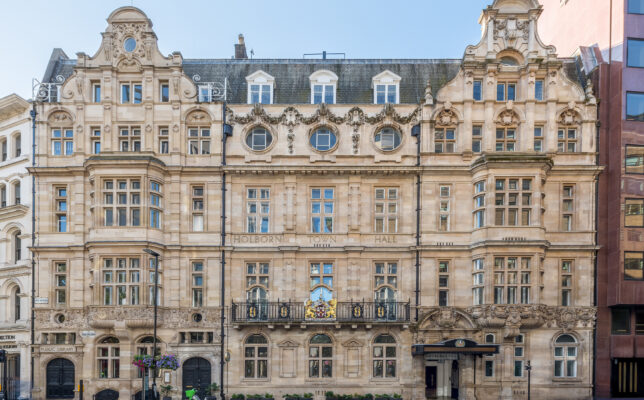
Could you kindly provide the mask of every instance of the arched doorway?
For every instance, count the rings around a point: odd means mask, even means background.
[[[146,393],[146,400],[154,399],[154,392],[152,389],[148,389]],[[142,397],[143,391],[139,391],[135,394],[134,399],[135,400],[142,400]]]
[[[206,389],[211,383],[211,365],[209,361],[203,358],[198,357],[194,357],[184,361],[182,368],[182,379],[183,393],[189,389],[196,389],[199,397],[204,398],[206,394]]]
[[[47,398],[56,399],[74,398],[75,368],[72,362],[63,358],[57,358],[52,360],[47,364],[46,371],[46,394]]]
[[[99,392],[95,395],[95,400],[115,400],[119,398],[119,394],[116,390],[106,389]]]

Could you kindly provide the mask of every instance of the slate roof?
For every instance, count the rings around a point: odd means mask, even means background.
[[[304,59],[203,60],[185,59],[183,65],[184,71],[189,78],[198,73],[203,81],[222,81],[226,76],[231,90],[230,103],[247,103],[247,86],[246,77],[260,69],[275,78],[275,86],[273,98],[275,104],[310,104],[310,84],[309,77],[313,72],[323,69],[331,71],[338,76],[336,95],[336,104],[373,104],[372,78],[385,70],[389,70],[402,78],[400,84],[400,103],[409,103],[416,104],[423,98],[427,81],[431,79],[433,93],[456,76],[460,68],[460,60],[456,59],[435,60],[429,59],[407,59],[403,60],[383,59],[320,60]]]
[[[372,77],[388,69],[402,78],[400,84],[400,104],[418,104],[423,97],[427,81],[431,80],[432,92],[435,97],[438,90],[457,75],[461,64],[461,59],[268,59],[183,59],[183,71],[191,80],[194,75],[199,75],[202,82],[223,82],[224,78],[228,79],[229,90],[228,99],[229,103],[244,104],[247,99],[247,86],[246,77],[260,69],[275,78],[274,104],[310,104],[310,86],[309,75],[318,70],[325,69],[334,72],[338,77],[336,96],[336,104],[373,104]],[[57,75],[68,78],[73,72],[77,60],[69,59],[61,49],[54,49],[42,82],[54,82]],[[563,58],[565,72],[571,80],[576,81],[584,86],[583,78],[579,74],[573,59]]]

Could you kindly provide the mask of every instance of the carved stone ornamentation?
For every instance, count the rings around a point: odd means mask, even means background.
[[[119,59],[122,57],[131,61],[134,56],[144,58],[148,56],[145,49],[144,33],[147,29],[147,24],[143,23],[113,23],[113,36],[111,52],[114,59]],[[124,46],[124,41],[130,37],[134,38],[136,41],[136,46],[134,50],[130,52],[125,51]]]
[[[293,130],[289,130],[289,132],[287,135],[287,142],[289,153],[289,154],[293,154],[294,152],[294,142],[295,134],[291,131]]]
[[[592,81],[588,78],[586,85],[585,96],[586,94],[586,104],[591,105],[596,105],[597,103],[596,97],[594,96],[593,91],[593,86]]]
[[[378,124],[387,119],[400,124],[408,124],[417,121],[420,111],[420,107],[417,107],[412,113],[402,116],[397,113],[393,105],[387,103],[380,112],[372,116],[368,116],[358,107],[354,107],[347,112],[344,116],[339,116],[330,111],[327,105],[321,104],[314,114],[310,116],[303,116],[298,110],[291,106],[284,109],[282,113],[278,116],[271,116],[264,109],[261,104],[256,104],[248,114],[244,115],[237,115],[231,109],[227,109],[226,114],[228,123],[248,124],[252,122],[261,122],[274,125],[281,123],[291,130],[295,126],[300,123],[308,125],[328,122],[336,124],[346,123],[355,129],[365,123],[374,124]]]
[[[59,125],[57,126],[64,125],[71,125],[72,121],[71,117],[67,112],[63,111],[56,111],[49,116],[48,120],[49,124],[53,125],[54,126]]]
[[[210,119],[209,115],[205,112],[200,110],[198,110],[189,114],[187,118],[187,123],[200,124],[209,123]]]
[[[359,143],[360,139],[360,134],[355,131],[354,131],[351,136],[352,142],[352,146],[353,154],[357,154],[358,152]]]
[[[568,109],[564,111],[559,115],[558,122],[561,125],[569,126],[578,124],[581,122],[581,118],[579,114],[576,110],[568,108]]]
[[[431,105],[434,101],[432,92],[431,81],[429,80],[428,79],[427,84],[425,90],[425,104]]]
[[[515,111],[506,109],[499,114],[496,120],[496,124],[504,126],[514,126],[519,124],[520,120],[518,116]]]
[[[458,117],[453,109],[448,109],[446,104],[446,108],[439,112],[434,123],[438,126],[454,126],[458,124]]]
[[[529,38],[529,21],[519,20],[513,18],[509,18],[502,20],[496,20],[494,23],[494,39],[504,39],[508,44],[510,46],[514,47],[517,39],[521,38],[526,42]]]

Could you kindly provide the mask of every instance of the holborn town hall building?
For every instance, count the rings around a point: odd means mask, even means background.
[[[79,398],[78,383],[83,379],[85,399],[140,398],[141,379],[132,357],[152,351],[154,280],[158,279],[158,347],[162,353],[177,354],[182,367],[159,375],[158,384],[174,386],[170,396],[180,399],[185,388],[203,389],[212,382],[222,383],[227,396],[237,393],[305,394],[322,400],[328,390],[338,394],[399,394],[403,398],[526,399],[530,372],[532,398],[586,399],[591,395],[594,322],[595,205],[597,175],[596,104],[592,86],[579,76],[573,59],[557,57],[556,49],[540,41],[536,24],[542,9],[536,0],[496,0],[481,13],[481,41],[465,48],[462,59],[247,59],[242,36],[233,59],[184,59],[179,52],[161,55],[151,21],[136,7],[121,7],[109,15],[99,50],[70,59],[59,49],[54,50],[34,105],[35,116],[35,241],[31,247],[36,265],[33,399]],[[155,260],[145,248],[161,255],[156,275]]]

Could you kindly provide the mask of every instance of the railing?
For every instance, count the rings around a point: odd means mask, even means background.
[[[223,81],[207,82],[202,82],[200,75],[196,74],[192,78],[197,88],[198,102],[227,101],[228,83],[225,77]]]
[[[65,79],[62,75],[55,76],[55,82],[45,82],[41,83],[36,79],[32,79],[32,100],[40,102],[59,102],[61,97],[60,96],[60,89]]]
[[[304,302],[253,302],[233,303],[231,308],[232,314],[231,318],[233,323],[269,323],[318,322],[333,322],[354,323],[367,322],[371,323],[388,322],[408,322],[410,318],[410,302],[378,302],[350,301],[348,302],[338,302],[334,311],[335,315],[324,316],[316,318],[307,314],[307,308]]]

